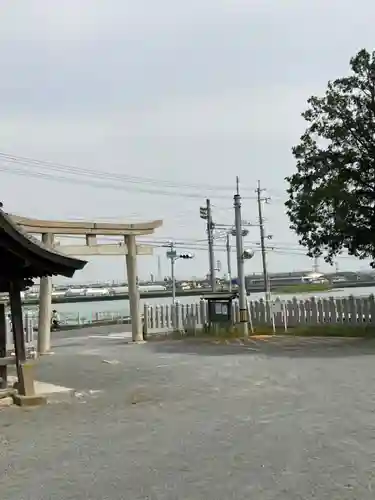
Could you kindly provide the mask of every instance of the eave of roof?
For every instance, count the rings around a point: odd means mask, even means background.
[[[77,270],[81,270],[87,263],[87,261],[69,257],[59,252],[55,249],[51,249],[26,232],[25,230],[15,223],[11,216],[10,216],[0,209],[0,232],[5,233],[17,250],[18,255],[23,254],[22,257],[26,262],[30,258],[38,259],[40,270],[40,276],[48,274],[52,274],[61,275],[67,277],[72,277]],[[8,250],[11,252],[11,248]]]

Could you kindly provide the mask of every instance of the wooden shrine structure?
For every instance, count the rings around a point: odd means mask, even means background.
[[[9,293],[10,310],[12,325],[13,338],[15,349],[15,357],[6,358],[6,330],[5,305],[0,303],[0,389],[7,389],[7,369],[9,365],[15,364],[17,369],[19,398],[34,398],[35,394],[33,372],[30,368],[30,363],[26,358],[25,338],[23,320],[21,297],[21,292],[32,286],[34,278],[42,278],[48,276],[59,275],[72,278],[76,270],[81,270],[88,262],[69,257],[45,245],[30,235],[23,229],[4,211],[0,202],[0,293]]]

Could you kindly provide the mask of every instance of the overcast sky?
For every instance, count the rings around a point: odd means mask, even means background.
[[[289,231],[283,205],[285,188],[284,178],[295,170],[291,149],[305,127],[300,116],[309,95],[323,92],[327,81],[347,73],[349,58],[363,47],[373,51],[373,24],[375,4],[369,0],[282,0],[68,0],[1,0],[0,31],[0,122],[1,152],[51,162],[50,169],[42,164],[13,163],[0,158],[1,196],[7,211],[42,218],[105,220],[164,220],[164,226],[155,234],[154,239],[201,240],[205,238],[204,223],[199,217],[199,208],[209,196],[212,200],[214,217],[217,222],[232,224],[235,176],[239,174],[243,197],[253,198],[258,178],[273,200],[265,209],[268,233],[273,235],[273,244],[279,247],[298,244],[295,236]],[[95,258],[76,279],[81,281],[111,279],[120,280],[125,276],[124,258]],[[312,268],[310,260],[299,255],[273,251],[269,253],[270,271]],[[177,276],[202,275],[207,272],[207,253],[197,249],[194,261],[178,261]],[[161,256],[163,274],[169,273],[164,249],[158,249],[153,256],[139,259],[139,276],[144,279],[157,270],[157,255]],[[253,199],[243,199],[243,218],[256,223],[256,205]],[[365,264],[344,257],[340,262],[341,269],[359,268]],[[247,264],[247,272],[260,271],[259,255]],[[258,228],[250,229],[248,247],[258,239]],[[220,250],[217,254],[225,269],[225,254]],[[75,172],[57,164],[75,167]],[[142,177],[156,182],[147,182],[133,177]]]

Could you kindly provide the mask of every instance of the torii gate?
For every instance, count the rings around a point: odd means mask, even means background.
[[[155,230],[162,226],[162,219],[149,222],[128,224],[124,223],[101,223],[84,221],[76,222],[68,221],[40,220],[27,218],[15,215],[11,215],[13,221],[23,228],[28,233],[40,235],[44,244],[68,256],[75,256],[84,257],[98,255],[108,256],[113,255],[126,255],[127,278],[128,284],[132,334],[132,341],[138,342],[143,340],[143,332],[140,313],[139,295],[137,283],[137,255],[152,255],[152,247],[143,245],[136,245],[136,236],[153,234]],[[40,279],[39,313],[38,351],[41,354],[49,353],[51,347],[50,336],[51,338],[50,326],[52,295],[52,277],[44,277]],[[86,244],[65,246],[56,241],[55,236],[70,236],[72,235],[82,235],[86,237]],[[99,236],[121,236],[124,240],[119,243],[99,244],[96,238]]]

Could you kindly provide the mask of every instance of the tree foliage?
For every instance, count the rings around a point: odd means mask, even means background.
[[[374,268],[375,256],[375,52],[370,53],[362,49],[350,62],[351,72],[349,76],[328,82],[327,89],[323,97],[311,97],[308,101],[308,108],[302,115],[308,125],[298,144],[292,150],[297,163],[297,172],[286,179],[289,184],[288,192],[289,198],[286,205],[292,228],[300,237],[300,243],[306,247],[310,256],[324,256],[327,261],[332,263],[335,256],[345,251],[361,259],[370,258]]]

